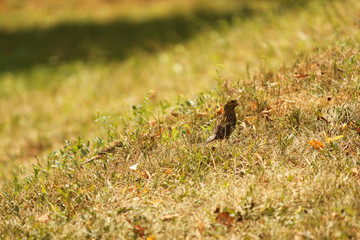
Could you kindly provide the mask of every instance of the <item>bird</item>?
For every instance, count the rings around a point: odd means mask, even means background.
[[[239,104],[238,100],[230,100],[232,101],[228,101],[224,107],[224,111],[223,113],[217,122],[214,128],[213,133],[207,140],[208,141],[204,144],[207,144],[213,141],[218,140],[228,139],[234,130],[236,126],[237,119],[236,116],[235,107],[239,105]]]
[[[113,142],[99,151],[96,155],[82,163],[84,165],[94,161],[95,160],[100,159],[107,155],[107,154],[115,152],[117,148],[123,147],[123,141],[119,139],[114,141]]]

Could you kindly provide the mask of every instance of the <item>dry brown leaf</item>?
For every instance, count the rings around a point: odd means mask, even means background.
[[[245,123],[248,125],[253,125],[253,124],[256,119],[256,117],[254,116],[252,117],[246,117],[245,119]]]
[[[196,214],[196,213],[193,212],[194,217],[198,224],[198,227],[200,234],[203,234],[205,230],[205,227],[203,223],[200,219]]]
[[[359,127],[355,127],[356,131],[360,134],[360,128]]]
[[[219,210],[217,217],[216,215],[216,222],[221,223],[219,224],[223,224],[229,227],[234,223],[234,221],[233,217],[231,217],[229,213],[225,211],[224,212],[220,212]]]
[[[314,141],[308,141],[308,143],[314,147],[316,149],[320,149],[324,147],[323,143],[316,140],[312,140]]]
[[[204,224],[199,220],[197,220],[198,224],[198,228],[200,233],[203,234],[205,230]]]
[[[150,201],[150,204],[155,205],[162,203],[163,203],[163,200],[159,199],[161,200],[155,200],[157,199]]]
[[[150,126],[154,126],[155,125],[157,121],[154,119],[150,120],[149,119],[149,124]]]
[[[257,108],[258,104],[256,102],[252,102],[252,109],[253,111]]]
[[[80,194],[83,194],[87,192],[87,190],[85,189],[79,189],[78,192],[79,190]]]
[[[310,75],[306,74],[301,74],[293,76],[298,79],[301,79],[306,78]]]
[[[359,175],[359,172],[357,168],[352,168],[351,171],[353,173],[356,175]]]
[[[50,219],[48,214],[44,214],[36,218],[37,221],[41,223],[47,223]]]
[[[178,217],[178,214],[173,214],[175,215],[166,215],[159,218],[162,220],[167,220],[172,219]]]
[[[264,110],[259,114],[263,115],[266,115],[273,111],[272,109],[266,109],[268,110]]]

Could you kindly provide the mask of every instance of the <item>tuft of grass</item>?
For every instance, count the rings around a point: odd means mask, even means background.
[[[216,70],[219,63],[224,67],[224,81],[242,81],[254,75],[255,69],[260,69],[259,74],[267,74],[266,78],[271,78],[285,61],[295,61],[302,56],[340,41],[347,43],[357,31],[353,18],[358,8],[357,2],[349,0],[346,4],[336,1],[331,2],[323,1],[297,1],[290,4],[285,1],[214,1],[210,4],[197,1],[190,1],[181,7],[172,1],[166,3],[153,1],[146,5],[146,15],[143,8],[138,8],[142,2],[136,3],[122,2],[101,6],[94,0],[92,9],[85,1],[65,4],[51,1],[38,8],[38,0],[33,0],[19,6],[14,1],[5,3],[1,16],[0,51],[4,54],[0,61],[0,108],[2,115],[0,122],[0,161],[1,166],[0,177],[5,182],[7,174],[21,164],[26,168],[36,161],[35,155],[41,159],[54,149],[63,145],[65,139],[81,136],[86,139],[105,136],[106,132],[96,124],[97,110],[103,115],[126,119],[124,113],[131,110],[131,106],[139,104],[150,89],[154,92],[149,96],[150,108],[157,108],[161,101],[170,102],[179,95],[189,98],[201,90],[211,89],[216,83]],[[275,95],[278,88],[265,80],[264,85],[270,87]],[[250,81],[247,87],[258,91]],[[38,13],[29,15],[35,8]],[[123,9],[128,9],[126,14]]]
[[[2,237],[37,238],[139,238],[250,238],[282,239],[287,238],[359,238],[359,216],[359,129],[356,124],[360,115],[359,90],[360,63],[346,63],[360,56],[356,48],[347,46],[340,50],[335,47],[324,52],[306,56],[292,66],[284,67],[275,74],[256,74],[242,85],[222,81],[223,75],[219,72],[217,89],[205,92],[192,100],[179,99],[177,103],[168,103],[157,116],[149,109],[148,97],[140,104],[134,106],[126,121],[127,125],[121,129],[121,121],[109,122],[107,117],[99,117],[107,131],[108,140],[98,138],[92,141],[76,140],[67,142],[65,146],[49,155],[45,164],[34,164],[31,172],[14,175],[11,183],[2,189],[0,209]],[[225,144],[203,145],[208,133],[207,125],[213,120],[224,99],[237,98],[243,104],[239,110],[240,119],[237,130]],[[314,139],[322,143],[322,147],[317,148],[308,143]],[[324,81],[337,86],[336,91],[328,85],[321,87]],[[338,63],[342,63],[342,74],[337,73]],[[248,88],[248,83],[257,89]]]

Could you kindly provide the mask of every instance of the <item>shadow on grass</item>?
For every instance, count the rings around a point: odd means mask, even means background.
[[[46,65],[51,65],[78,60],[86,61],[91,60],[124,60],[136,51],[154,52],[166,47],[189,39],[205,29],[211,28],[220,26],[218,20],[224,20],[230,22],[233,17],[244,19],[250,18],[261,13],[254,9],[251,9],[245,2],[237,9],[232,9],[231,12],[224,12],[206,11],[198,9],[194,11],[191,15],[175,15],[164,18],[151,19],[143,22],[134,22],[124,19],[120,19],[106,24],[86,23],[63,24],[47,29],[32,29],[13,32],[8,32],[0,29],[0,49],[1,55],[0,62],[0,72],[11,71],[27,70],[39,64]],[[279,0],[281,6],[281,10],[292,8],[300,4],[304,5],[308,0],[289,1]],[[285,5],[280,2],[289,3],[293,3]]]

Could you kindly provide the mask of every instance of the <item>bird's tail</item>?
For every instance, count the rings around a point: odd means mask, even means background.
[[[207,140],[204,145],[205,145],[215,140],[216,138],[214,136],[210,136]]]

